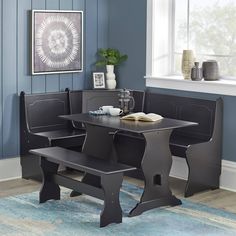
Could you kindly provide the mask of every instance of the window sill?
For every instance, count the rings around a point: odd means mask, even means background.
[[[154,87],[166,89],[170,89],[186,91],[198,92],[205,93],[216,94],[232,96],[236,96],[236,80],[224,79],[223,78],[217,81],[203,81],[205,80],[200,81],[184,80],[183,77],[179,76],[167,76],[157,77],[149,76],[145,76],[146,82],[146,87]]]

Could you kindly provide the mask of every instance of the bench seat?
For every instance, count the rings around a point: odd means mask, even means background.
[[[186,158],[186,151],[190,145],[192,145],[207,142],[206,140],[199,138],[198,138],[187,136],[176,134],[177,135],[172,135],[170,138],[170,148],[172,155],[180,157]]]
[[[30,150],[30,153],[34,154],[35,157],[40,157],[40,165],[43,176],[43,181],[39,196],[39,202],[42,203],[51,199],[60,200],[60,189],[59,185],[72,189],[77,192],[82,193],[104,200],[104,208],[100,216],[100,227],[103,227],[111,223],[122,223],[122,211],[119,200],[119,195],[124,173],[125,172],[137,169],[131,166],[114,162],[110,162],[107,160],[99,159],[83,153],[70,150],[60,147],[48,147],[46,148],[36,149]],[[84,178],[80,181],[58,174],[58,168],[60,164],[66,167],[85,172]],[[94,177],[98,178],[99,182],[93,181]],[[89,176],[86,181],[85,176]]]
[[[60,129],[62,130],[57,130],[42,132],[34,133],[34,135],[42,137],[45,139],[47,139],[49,143],[49,146],[58,146],[68,148],[74,149],[72,148],[82,144],[86,135],[86,131],[82,129]],[[75,148],[76,150],[80,150],[80,148]]]
[[[68,147],[72,149],[74,147],[78,146],[78,144],[82,144],[86,135],[86,131],[82,129],[61,129],[63,130],[58,130],[43,132],[35,133],[35,135],[40,136],[48,140],[49,142],[49,146],[57,146],[64,147],[68,148]]]
[[[200,143],[208,141],[200,138],[191,137],[182,135],[173,135],[175,136],[171,136],[170,141],[170,145],[174,146],[178,146],[183,148],[187,148],[190,145]]]
[[[87,173],[94,174],[99,176],[104,175],[106,175],[134,170],[137,168],[127,165],[118,163],[114,163],[103,160],[98,159],[83,153],[77,152],[63,148],[59,147],[47,147],[49,148],[34,149],[29,151],[32,153],[36,155],[42,156],[47,158],[48,161],[51,161],[58,164],[61,164],[67,167],[74,169],[83,171]]]
[[[63,129],[59,130],[56,130],[52,131],[40,132],[34,134],[36,135],[48,138],[49,140],[53,140],[64,139],[76,137],[85,136],[86,132],[85,130],[74,130]]]

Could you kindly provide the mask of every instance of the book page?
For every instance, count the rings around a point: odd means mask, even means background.
[[[123,117],[120,119],[127,120],[139,120],[141,116],[142,117],[145,116],[145,113],[141,112],[137,112],[137,113],[130,114]]]
[[[150,113],[146,114],[142,112],[139,112],[131,114],[125,116],[120,119],[124,120],[128,120],[143,121],[151,122],[159,120],[163,118],[163,117],[159,115],[154,113]]]
[[[146,117],[153,121],[155,121],[159,120],[163,118],[161,115],[153,113],[149,113],[145,115],[147,116]]]

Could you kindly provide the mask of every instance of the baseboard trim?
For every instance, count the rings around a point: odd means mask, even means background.
[[[12,158],[0,160],[0,182],[14,179],[21,178],[22,174],[20,162],[20,157],[15,157],[17,158]],[[222,160],[222,171],[220,181],[220,188],[223,189],[236,192],[236,162],[229,161],[225,160]],[[173,164],[171,169],[170,176],[181,179],[186,180],[188,175],[188,169],[187,164],[185,159],[183,158],[175,157],[174,155],[173,160]]]
[[[220,188],[223,189],[231,191],[236,192],[236,162],[229,161],[225,160],[222,160],[222,170],[220,180]],[[186,161],[184,158],[176,157],[174,155],[173,160],[173,162],[170,174],[170,176],[181,179],[186,180],[188,175],[188,169]]]
[[[21,168],[20,159],[19,157],[14,157],[16,158],[11,158],[0,160],[0,182],[14,179],[21,178],[22,174]]]
[[[220,181],[220,188],[227,190],[236,192],[236,162],[229,161],[225,160],[222,160],[222,171]]]

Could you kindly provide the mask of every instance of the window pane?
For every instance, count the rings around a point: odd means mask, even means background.
[[[175,27],[174,25],[175,32],[175,36],[174,55],[174,65],[172,70],[174,75],[182,75],[181,71],[182,53],[184,49],[188,49],[188,41],[187,43],[188,36],[187,38],[188,32],[187,28],[188,26],[188,0],[175,0],[175,14],[174,21]]]
[[[169,64],[170,56],[169,47],[170,43],[169,30],[170,25],[169,16],[169,1],[163,0],[157,0],[153,1],[153,5],[154,3],[153,12],[153,45],[153,74],[156,75],[164,75],[168,73],[169,71]]]
[[[182,59],[182,53],[175,53],[174,56],[174,69],[175,67],[174,75],[182,75],[181,69]]]
[[[175,51],[181,53],[185,49],[187,49],[187,27],[188,9],[188,4],[187,0],[175,0],[175,21],[174,19],[175,25]]]
[[[152,47],[153,75],[160,75],[181,74],[181,67],[182,51],[185,49],[191,49],[195,52],[196,61],[202,62],[208,60],[216,60],[219,64],[220,74],[224,76],[236,76],[236,18],[236,0],[153,0],[154,7],[153,10],[153,43]]]
[[[236,55],[236,1],[230,0],[213,0],[209,1],[203,0],[190,0],[190,29],[189,27],[190,35],[190,46],[195,52],[199,61],[208,59],[212,59],[210,55],[215,55],[216,55],[215,59],[219,62],[220,66],[220,70],[221,74],[226,75],[236,75],[235,68],[235,58],[231,56]],[[198,55],[200,54],[209,55],[204,57]],[[217,55],[221,56],[223,57],[217,57]]]

